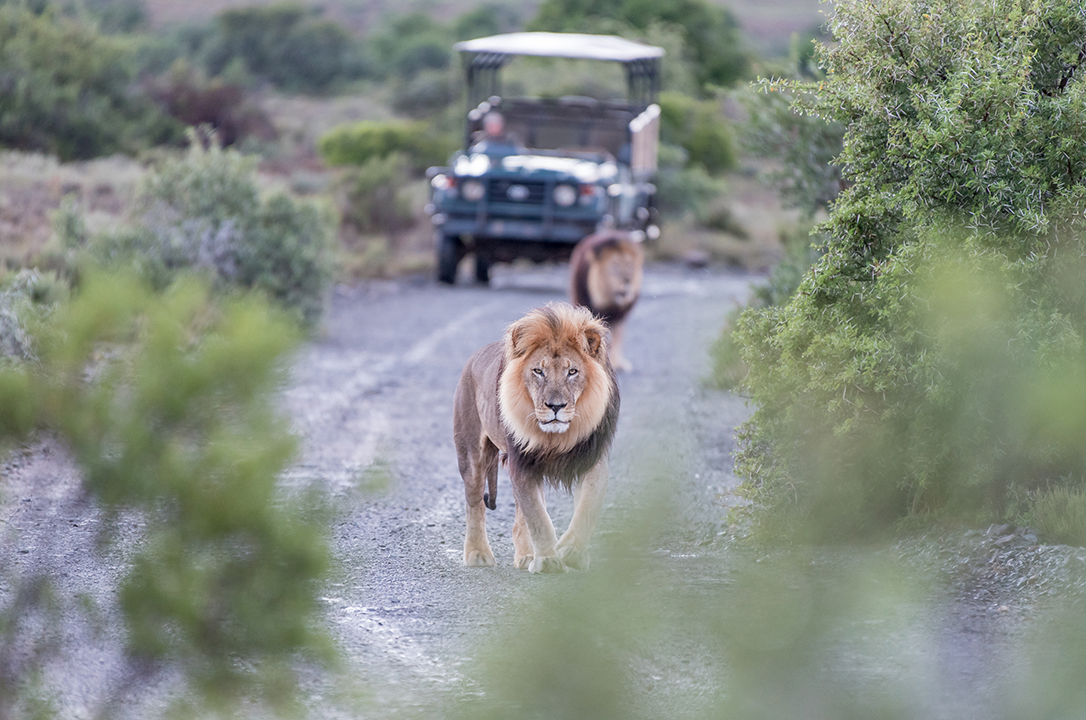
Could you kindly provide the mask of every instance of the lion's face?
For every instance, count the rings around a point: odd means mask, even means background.
[[[584,364],[578,353],[562,352],[555,353],[549,348],[539,348],[530,354],[521,365],[521,378],[533,402],[533,419],[544,433],[563,433],[569,429],[571,420],[576,416],[577,402],[586,387]]]
[[[590,272],[588,280],[590,296],[597,307],[611,307],[622,308],[632,304],[639,294],[642,280],[643,255],[640,246],[633,243],[624,243],[619,245],[603,247],[599,250],[595,266]]]
[[[602,420],[611,396],[611,376],[607,363],[607,329],[585,309],[562,303],[534,311],[510,327],[506,335],[506,366],[501,378],[499,390],[502,420],[518,444],[529,450],[544,448],[568,450],[590,435]]]

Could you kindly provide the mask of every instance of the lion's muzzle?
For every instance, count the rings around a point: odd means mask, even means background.
[[[548,402],[544,404],[548,411],[537,410],[537,423],[541,430],[548,433],[562,433],[568,430],[572,418],[574,414],[572,411],[567,409],[567,403],[561,402]]]

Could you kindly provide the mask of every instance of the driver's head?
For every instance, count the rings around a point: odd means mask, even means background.
[[[494,136],[501,135],[504,130],[504,119],[501,113],[492,110],[485,115],[483,119],[483,128],[487,135]]]

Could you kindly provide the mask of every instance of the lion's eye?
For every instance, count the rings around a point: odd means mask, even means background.
[[[578,370],[575,368],[570,368],[568,371],[568,376],[573,376],[577,374]]]
[[[544,377],[544,373],[543,369],[539,368],[533,368],[532,372],[536,375],[540,377]]]

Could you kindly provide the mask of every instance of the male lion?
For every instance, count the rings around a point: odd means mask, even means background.
[[[626,317],[638,299],[642,284],[644,254],[641,243],[631,238],[630,233],[611,230],[588,236],[575,246],[570,259],[570,298],[574,304],[585,306],[609,325],[612,334],[611,363],[617,371],[631,371],[633,366],[622,354],[622,339]]]
[[[507,460],[516,508],[513,530],[514,566],[534,572],[564,572],[567,568],[588,569],[587,543],[595,527],[608,480],[608,455],[618,419],[619,393],[608,355],[608,332],[605,325],[585,309],[564,303],[554,303],[532,311],[507,329],[503,341],[492,343],[479,350],[466,362],[454,399],[454,438],[467,501],[467,525],[463,563],[468,566],[491,566],[496,563],[485,530],[485,508],[495,509],[499,458]],[[567,530],[559,540],[544,504],[544,486],[548,483],[574,491],[574,514]]]

